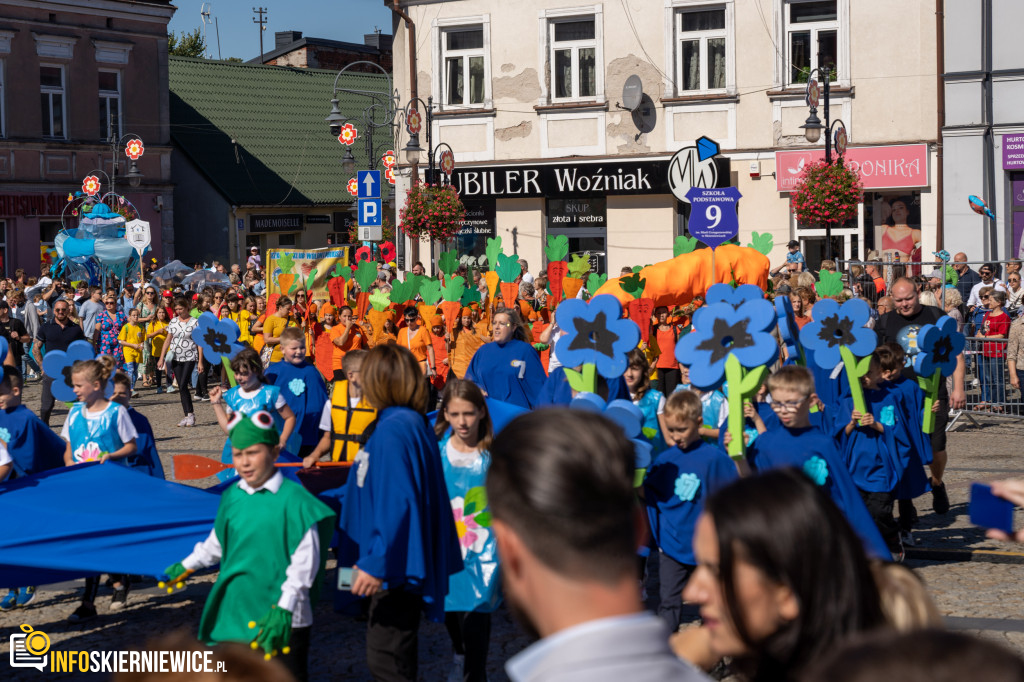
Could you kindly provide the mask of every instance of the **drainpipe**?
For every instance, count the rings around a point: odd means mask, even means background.
[[[407,28],[409,68],[410,102],[418,98],[418,81],[415,25],[411,18],[399,5],[400,0],[392,0],[391,9],[393,13],[405,21]],[[412,264],[419,260],[419,239],[410,239],[409,256],[406,260],[406,267],[411,270]],[[419,181],[418,170],[418,161],[412,161],[411,166],[411,177],[414,184]]]
[[[945,123],[944,59],[944,0],[936,0],[936,55],[937,119],[938,137],[936,149],[936,182],[935,187],[937,206],[936,228],[937,232],[936,250],[941,251],[944,247],[944,218],[943,191],[944,185],[943,130]]]

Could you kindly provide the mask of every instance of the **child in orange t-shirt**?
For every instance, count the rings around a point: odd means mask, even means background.
[[[315,346],[314,356],[315,360],[314,364],[326,381],[333,381],[333,363],[334,347],[330,331],[335,327],[335,317],[336,311],[333,305],[326,302],[319,310],[322,320],[318,323],[314,342]]]
[[[345,375],[342,369],[342,362],[345,354],[351,350],[367,348],[365,332],[355,320],[352,308],[348,306],[342,306],[338,313],[338,322],[331,331],[330,336],[333,345],[332,356],[332,372],[334,381],[345,379]]]
[[[430,336],[436,363],[436,372],[431,382],[439,392],[443,390],[450,370],[450,363],[444,323],[441,315],[434,315],[430,321]]]

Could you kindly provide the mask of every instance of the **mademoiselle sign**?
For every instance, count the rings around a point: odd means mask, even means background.
[[[928,144],[912,144],[869,147],[849,147],[844,156],[845,162],[859,173],[864,189],[869,190],[878,189],[928,187]],[[775,152],[777,191],[788,192],[794,189],[806,165],[824,158],[824,149],[783,151]]]

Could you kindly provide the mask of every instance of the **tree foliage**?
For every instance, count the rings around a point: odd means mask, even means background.
[[[176,56],[200,58],[204,56],[206,51],[206,44],[199,27],[190,32],[181,31],[180,36],[173,31],[168,33],[168,44],[169,54]]]

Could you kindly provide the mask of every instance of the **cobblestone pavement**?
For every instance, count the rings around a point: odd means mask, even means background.
[[[1024,548],[990,541],[967,521],[967,500],[971,481],[1024,475],[1024,422],[984,421],[978,426],[969,425],[949,435],[950,463],[946,479],[953,510],[943,518],[933,514],[929,494],[917,501],[921,521],[915,534],[919,544],[908,553],[908,562],[926,582],[949,626],[1003,642],[1024,655],[1024,593],[1016,583],[1024,580]],[[76,626],[64,620],[76,608],[81,592],[81,581],[43,587],[35,603],[27,609],[0,613],[0,679],[105,679],[101,676],[53,674],[7,668],[8,638],[24,622],[48,634],[56,650],[107,650],[141,648],[151,639],[179,630],[195,633],[206,594],[217,574],[205,573],[191,579],[186,590],[167,596],[151,579],[132,589],[126,609],[119,613],[108,613],[110,590],[102,590],[97,603],[99,618]],[[327,599],[316,606],[311,658],[311,680],[371,680],[365,665],[365,623],[335,613]],[[186,452],[217,456],[224,439],[208,403],[196,403],[198,425],[192,429],[175,428],[182,415],[177,394],[156,396],[152,390],[143,390],[134,403],[151,420],[165,469],[170,476],[172,455]],[[443,626],[425,621],[420,631],[420,680],[446,680],[451,663],[451,646]],[[529,643],[503,609],[494,615],[489,670],[491,682],[507,680],[501,665]],[[28,386],[25,400],[31,409],[38,409],[38,386]],[[56,428],[63,421],[65,413],[59,410],[52,421]],[[214,482],[209,479],[192,483],[204,488]],[[1017,525],[1024,525],[1024,512],[1018,512]]]

